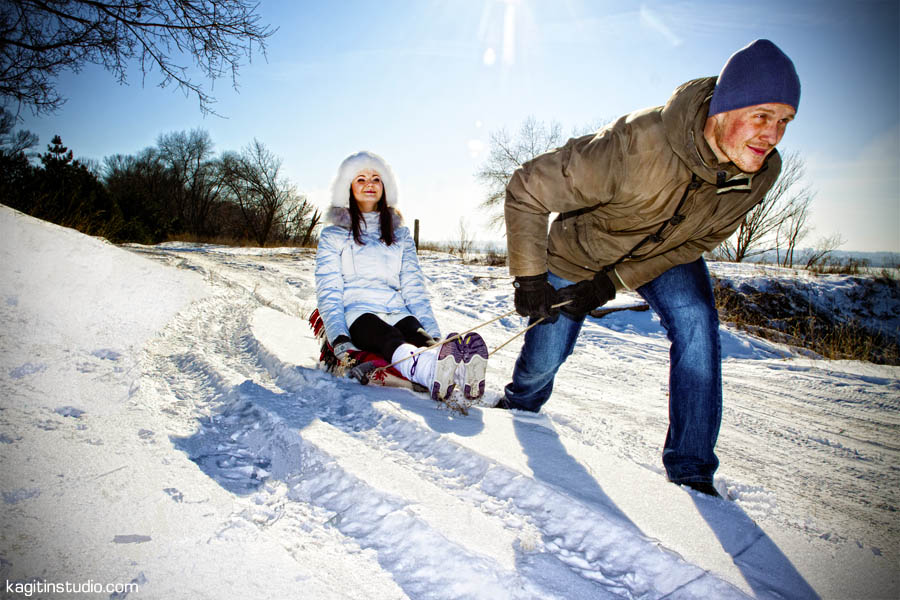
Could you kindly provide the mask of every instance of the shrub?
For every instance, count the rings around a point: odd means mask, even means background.
[[[802,290],[783,285],[776,281],[765,291],[757,290],[746,284],[737,289],[714,277],[714,293],[721,320],[761,338],[808,349],[828,359],[862,360],[879,364],[900,365],[900,344],[883,333],[866,327],[856,319],[842,319],[834,313],[817,307],[807,299]],[[865,296],[871,292],[870,285],[878,285],[881,280],[861,279],[858,302],[865,303]],[[892,286],[889,292],[897,296],[900,283],[891,279],[886,285]]]
[[[496,267],[507,266],[507,254],[505,250],[492,246],[491,245],[484,253],[472,255],[466,264],[472,264]]]

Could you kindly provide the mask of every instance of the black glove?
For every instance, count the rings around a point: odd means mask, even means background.
[[[533,276],[516,277],[513,284],[515,288],[514,297],[514,303],[516,311],[523,316],[536,319],[544,318],[553,323],[558,316],[559,309],[551,306],[557,302],[557,291],[547,282],[547,273],[539,275]]]
[[[614,284],[605,272],[599,272],[592,279],[584,280],[557,290],[557,302],[571,301],[560,308],[563,312],[577,319],[583,318],[592,310],[605,304],[615,298],[616,292]]]

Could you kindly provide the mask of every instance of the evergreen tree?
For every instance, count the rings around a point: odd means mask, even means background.
[[[45,168],[53,168],[59,165],[67,165],[74,162],[74,165],[78,165],[78,161],[73,161],[73,152],[64,146],[59,135],[55,135],[51,141],[51,145],[48,146],[48,152],[40,157],[41,161]]]
[[[74,228],[90,235],[100,235],[114,240],[122,226],[121,213],[98,178],[83,164],[74,158],[73,152],[64,146],[60,136],[56,135],[52,139],[47,152],[39,156],[43,168],[33,169],[31,182],[24,194],[22,210],[31,215],[61,225]]]

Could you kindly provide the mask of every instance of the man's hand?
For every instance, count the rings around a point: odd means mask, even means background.
[[[513,284],[515,288],[514,297],[514,303],[516,311],[523,316],[536,319],[544,318],[551,322],[555,321],[560,310],[551,306],[557,302],[557,291],[547,282],[547,273],[534,276],[516,277]]]
[[[341,362],[345,362],[350,359],[349,352],[352,351],[358,351],[359,349],[354,346],[350,338],[345,335],[339,335],[334,341],[332,347],[335,355]]]
[[[560,310],[573,317],[579,319],[584,317],[592,310],[605,304],[615,298],[615,286],[605,272],[599,272],[591,279],[586,280],[561,288],[557,292],[557,302],[570,302],[560,307]]]

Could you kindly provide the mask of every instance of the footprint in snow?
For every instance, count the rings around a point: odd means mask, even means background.
[[[121,353],[110,349],[98,349],[91,352],[91,355],[95,357],[103,360],[118,361],[121,357]]]
[[[47,365],[40,363],[36,363],[27,362],[16,368],[11,370],[9,374],[12,379],[21,379],[30,375],[42,372],[47,369]]]
[[[149,536],[140,535],[132,534],[127,535],[116,535],[113,540],[113,543],[121,544],[142,543],[148,542],[153,539]]]
[[[54,412],[64,417],[69,417],[78,419],[85,414],[85,411],[71,406],[65,406],[54,409]]]
[[[16,504],[22,501],[39,496],[41,492],[39,489],[34,488],[28,489],[23,488],[7,492],[2,492],[2,497],[5,504]]]
[[[183,502],[183,494],[176,488],[169,487],[171,488],[165,488],[163,491],[168,495],[176,502],[180,503]]]

